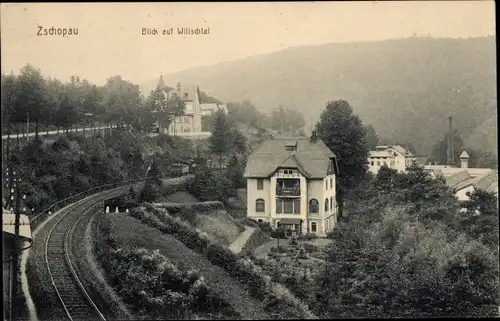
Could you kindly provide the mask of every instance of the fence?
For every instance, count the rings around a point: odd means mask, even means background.
[[[104,185],[92,188],[69,197],[59,201],[53,204],[31,219],[30,222],[32,231],[35,230],[38,225],[46,219],[50,212],[54,212],[62,208],[71,203],[73,203],[86,197],[104,190],[107,189],[116,188],[121,186],[125,186],[134,183],[143,183],[147,179],[143,178],[141,179],[132,179]]]

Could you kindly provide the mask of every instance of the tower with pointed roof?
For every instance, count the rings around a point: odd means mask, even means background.
[[[468,168],[469,155],[468,154],[465,150],[463,150],[459,157],[460,159],[461,164],[461,168]]]

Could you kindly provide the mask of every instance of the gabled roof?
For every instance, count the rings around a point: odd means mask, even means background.
[[[470,186],[472,186],[476,189],[480,189],[489,192],[494,193],[498,193],[498,173],[492,170],[483,175],[478,176],[476,177],[472,177],[459,183],[454,186],[454,190],[458,191]]]
[[[294,139],[298,144],[296,150],[287,152],[285,145],[290,142],[291,138],[281,139],[269,139],[262,142],[248,158],[247,164],[244,177],[268,177],[273,174],[278,167],[293,167],[298,169],[305,175],[310,178],[324,178],[327,174],[329,165],[331,158],[337,157],[318,137],[314,142],[308,138],[301,137]],[[338,170],[335,159],[335,170],[338,174]]]
[[[276,167],[273,172],[277,170],[279,168],[295,168],[301,172],[304,176],[309,177],[310,177],[310,175],[307,171],[301,164],[297,157],[293,154],[292,154],[286,158],[282,163],[277,166]]]
[[[493,192],[498,189],[498,174],[496,171],[492,171],[486,175],[477,177],[472,184],[476,189],[480,189],[489,192]]]
[[[459,184],[470,179],[471,177],[467,170],[462,170],[462,171],[455,173],[447,177],[446,178],[446,182],[449,187],[454,188]]]

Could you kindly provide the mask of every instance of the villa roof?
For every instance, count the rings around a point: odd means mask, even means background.
[[[301,137],[292,140],[297,144],[296,150],[292,151],[287,151],[285,146],[290,144],[291,138],[283,139],[271,139],[263,141],[261,145],[249,156],[244,176],[247,177],[268,177],[274,173],[278,167],[288,167],[297,168],[304,175],[309,178],[322,178],[326,177],[331,159],[336,157],[334,153],[318,138],[314,141]],[[338,171],[335,162],[335,170]]]

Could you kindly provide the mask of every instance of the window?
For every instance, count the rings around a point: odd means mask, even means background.
[[[263,222],[262,219],[258,219],[258,222],[261,223]]]
[[[380,161],[378,161],[376,162],[377,166],[380,166],[381,165]]]
[[[315,199],[311,199],[309,202],[309,213],[318,213],[319,211],[319,202]]]
[[[256,212],[265,212],[265,201],[262,199],[257,199],[256,202]]]
[[[263,190],[263,179],[258,179],[257,182],[257,189],[259,190]]]
[[[326,179],[326,190],[330,189],[329,188],[328,183],[328,179]]]
[[[330,177],[330,188],[333,189],[333,179],[334,178]]]
[[[311,232],[315,233],[316,231],[317,233],[317,224],[316,222],[312,222],[311,225]]]
[[[371,166],[374,166],[374,161],[371,161]]]
[[[276,202],[276,213],[291,214],[300,214],[300,199],[277,199]]]
[[[294,199],[293,202],[293,209],[294,207],[293,212],[295,214],[300,214],[300,199]]]
[[[293,201],[291,200],[284,200],[283,203],[283,213],[293,213]]]
[[[330,197],[330,209],[333,210],[333,197]]]
[[[188,93],[184,93],[184,97],[185,99],[188,98]]]
[[[329,201],[327,197],[325,200],[325,211],[326,213],[329,209]]]

